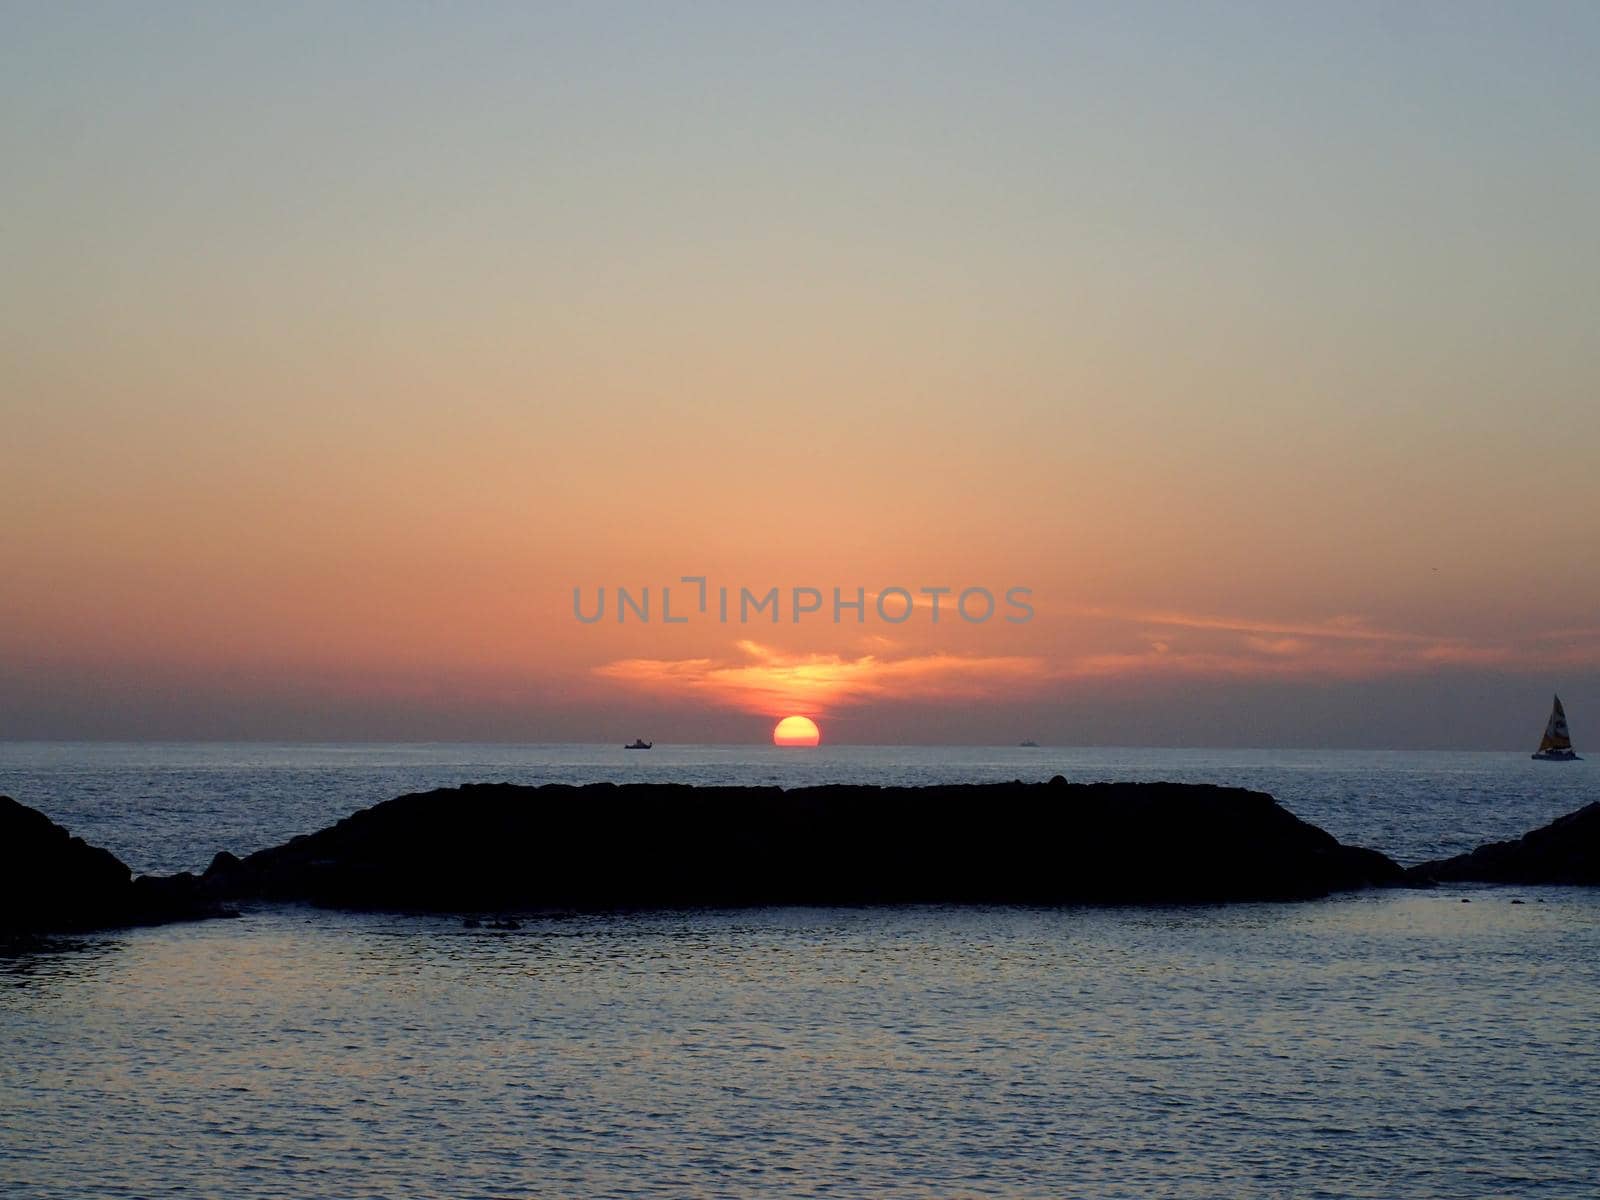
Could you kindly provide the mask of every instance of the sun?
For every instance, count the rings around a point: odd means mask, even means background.
[[[820,741],[820,732],[815,722],[806,716],[789,716],[782,719],[775,727],[773,733],[773,744],[780,747],[816,747]]]

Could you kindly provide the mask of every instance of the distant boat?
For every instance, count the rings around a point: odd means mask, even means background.
[[[1038,748],[1039,744],[1035,741],[1030,739],[1026,739],[1019,742],[1019,747],[1024,748]]]
[[[1567,719],[1558,694],[1554,699],[1553,708],[1538,750],[1530,756],[1535,760],[1546,761],[1582,761],[1572,748]]]
[[[638,739],[622,748],[629,750],[647,750],[653,748],[653,742],[649,742]]]

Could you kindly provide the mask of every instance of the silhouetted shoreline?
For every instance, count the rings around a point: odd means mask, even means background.
[[[1202,785],[1069,783],[1055,782],[918,787],[827,786],[793,789],[652,784],[569,786],[474,785],[404,796],[358,813],[330,828],[239,860],[220,855],[201,879],[202,890],[218,898],[306,900],[335,906],[455,911],[537,908],[741,907],[789,904],[1170,902],[1313,898],[1337,890],[1399,880],[1401,868],[1377,852],[1348,847],[1289,813],[1264,794]]]
[[[1483,845],[1468,853],[1417,865],[1406,872],[1408,879],[1420,882],[1469,882],[1535,884],[1600,885],[1600,802],[1594,802],[1517,838]]]
[[[41,932],[74,932],[238,915],[214,899],[203,895],[193,875],[133,877],[131,869],[108,850],[90,845],[38,811],[0,795],[0,936]]]
[[[896,904],[1161,904],[1313,899],[1363,887],[1426,886],[1436,881],[1598,883],[1599,803],[1518,839],[1406,870],[1377,850],[1350,846],[1288,812],[1266,793],[1198,784],[1140,783],[1071,784],[1058,776],[1049,782],[906,787],[839,785],[792,789],[668,784],[476,784],[401,796],[242,859],[220,851],[203,875],[133,876],[127,865],[10,798],[0,798],[5,880],[0,886],[0,930],[15,933],[84,930],[236,915],[231,903],[294,900],[353,909],[474,913],[549,910]]]

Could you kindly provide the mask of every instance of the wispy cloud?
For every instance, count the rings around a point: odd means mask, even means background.
[[[880,701],[962,703],[994,698],[1017,699],[1085,680],[1185,678],[1240,679],[1365,679],[1459,667],[1547,670],[1600,667],[1600,628],[1579,628],[1514,640],[1482,641],[1375,626],[1353,615],[1317,622],[1264,620],[1194,613],[1090,609],[1076,614],[1086,622],[1078,641],[1046,655],[981,656],[907,650],[890,638],[872,634],[858,641],[859,654],[785,652],[753,641],[738,641],[727,656],[677,659],[629,658],[594,667],[596,677],[643,694],[777,716],[795,712],[818,716]]]
[[[1473,639],[1376,626],[1359,616],[1345,614],[1320,621],[1277,621],[1210,614],[1094,608],[1077,613],[1123,631],[1117,651],[1089,654],[1063,665],[1065,673],[1095,676],[1164,673],[1234,677],[1366,678],[1453,666],[1502,667],[1509,669],[1545,669],[1600,666],[1600,628],[1578,628],[1499,639]]]
[[[1132,610],[1089,607],[1076,610],[1079,616],[1103,618],[1124,623],[1181,629],[1206,630],[1278,637],[1300,636],[1321,639],[1401,643],[1423,643],[1435,640],[1426,634],[1372,627],[1362,616],[1350,614],[1336,616],[1315,622],[1262,620],[1263,619],[1157,610]]]
[[[890,643],[882,652],[857,655],[786,653],[749,640],[737,642],[737,657],[669,660],[635,658],[611,662],[595,669],[596,675],[650,694],[676,698],[695,698],[722,707],[774,715],[801,713],[816,716],[890,697],[898,701],[975,700],[1030,688],[1051,676],[1044,659],[1020,656],[965,656],[942,653],[895,655]]]

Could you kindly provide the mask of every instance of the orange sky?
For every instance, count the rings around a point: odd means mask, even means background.
[[[350,13],[148,29],[123,13],[75,20],[41,11],[18,18],[1,54],[0,130],[15,179],[0,240],[0,673],[12,680],[0,736],[616,737],[620,721],[653,721],[692,741],[736,736],[789,709],[836,718],[848,739],[1108,738],[1134,717],[1156,738],[1381,740],[1419,697],[1503,696],[1469,740],[1516,745],[1555,686],[1600,708],[1600,474],[1594,467],[1598,170],[1592,21],[1458,29],[1416,17],[1251,23],[1198,54],[1189,9],[1160,20],[1020,12],[975,41],[967,17],[945,13],[910,31],[871,13],[753,23],[730,14],[622,35],[581,15],[507,14],[503,24],[342,29]],[[659,587],[688,573],[735,587],[1031,587],[1030,623],[578,624],[572,588]],[[1186,724],[1199,694],[1237,718]],[[1445,716],[1415,739],[1458,737]]]

